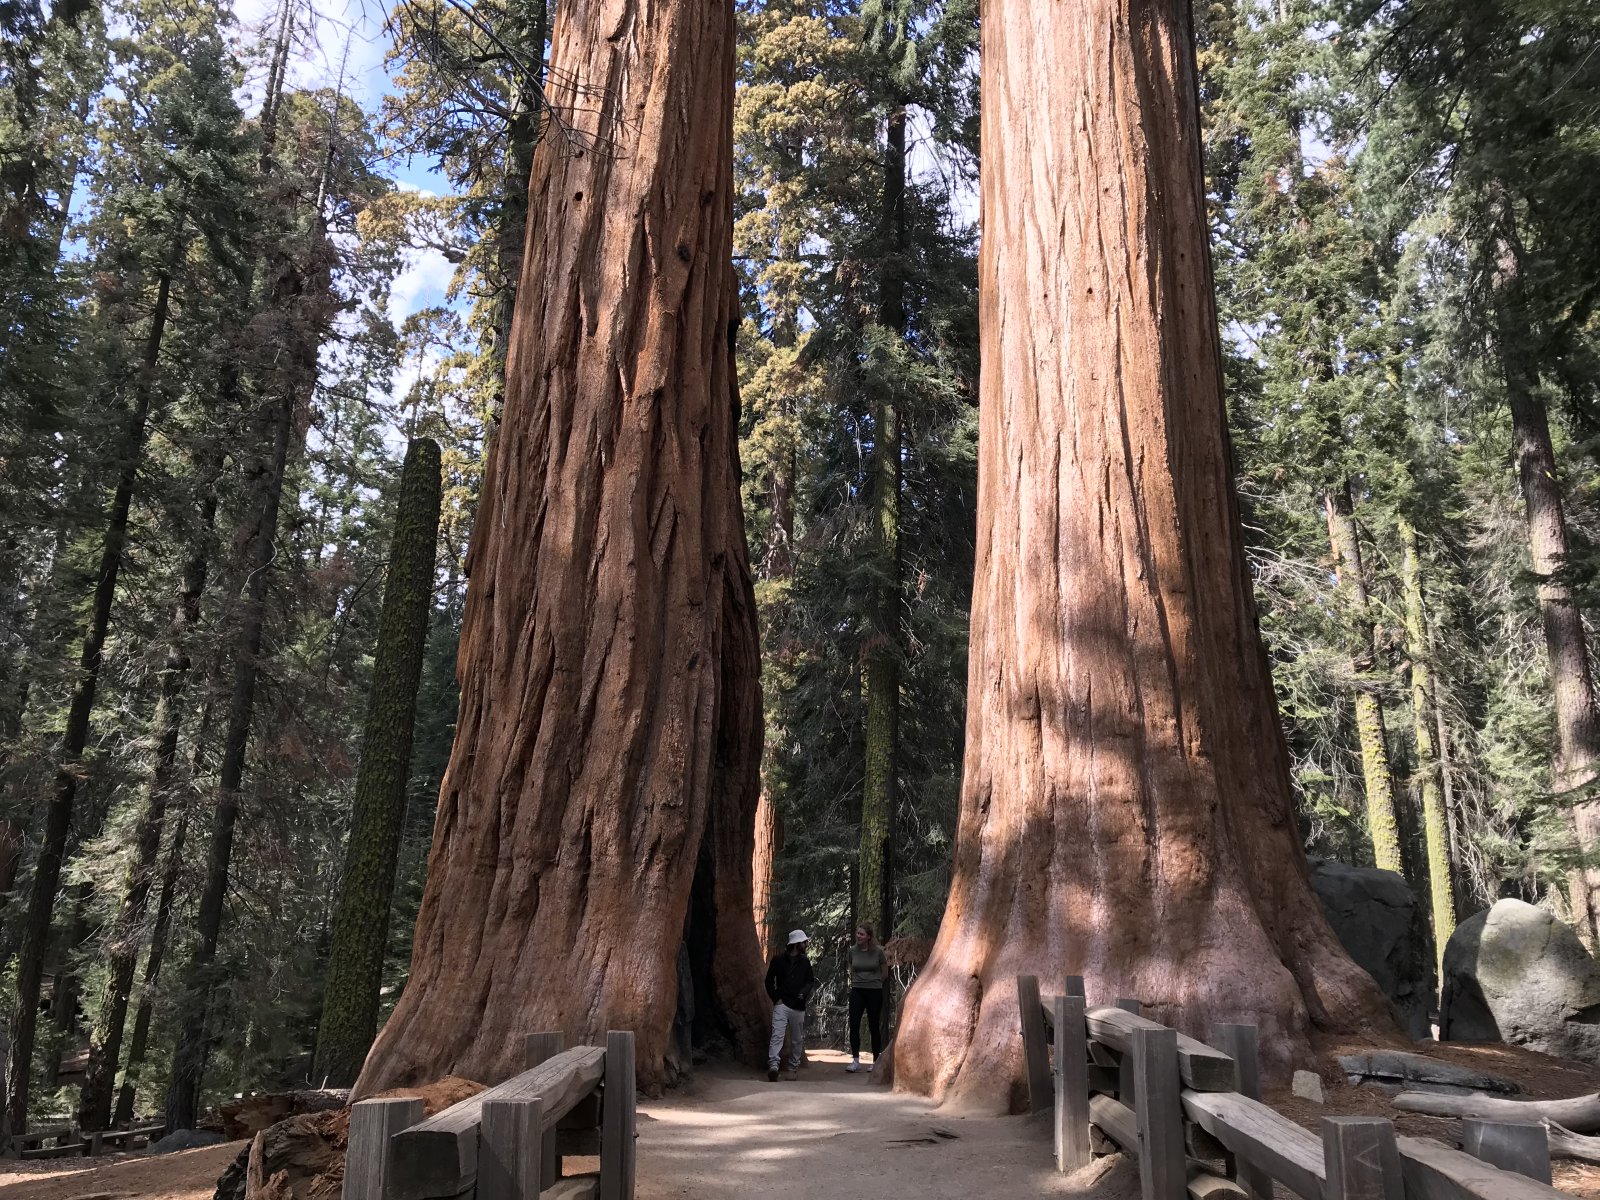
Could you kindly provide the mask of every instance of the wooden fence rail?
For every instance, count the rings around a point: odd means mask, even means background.
[[[1275,1183],[1308,1200],[1565,1200],[1550,1184],[1550,1160],[1542,1129],[1509,1122],[1472,1122],[1465,1125],[1461,1151],[1430,1139],[1399,1137],[1387,1118],[1333,1116],[1322,1119],[1319,1137],[1260,1102],[1256,1027],[1242,1024],[1215,1025],[1209,1046],[1140,1016],[1138,1001],[1118,1000],[1114,1006],[1088,1007],[1081,978],[1069,977],[1060,996],[1043,997],[1036,977],[1017,977],[1026,1078],[1032,1112],[1052,1112],[1056,1165],[1064,1173],[1088,1164],[1095,1152],[1124,1152],[1138,1162],[1143,1200],[1272,1200]]]
[[[530,1034],[523,1054],[528,1070],[424,1120],[420,1100],[381,1099],[359,1102],[352,1108],[343,1200],[618,1200],[633,1200],[635,1185],[635,1125],[634,1034],[612,1031],[604,1047],[582,1046],[564,1050],[560,1033]],[[599,1173],[562,1177],[562,1158],[573,1156],[599,1156]]]

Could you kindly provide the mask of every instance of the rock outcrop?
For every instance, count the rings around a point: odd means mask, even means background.
[[[1440,1034],[1442,1039],[1462,1041],[1504,1041],[1557,1056],[1600,1065],[1600,966],[1584,947],[1574,930],[1545,910],[1515,899],[1501,899],[1490,909],[1462,922],[1446,946]]]
[[[1430,1012],[1435,988],[1434,958],[1426,915],[1409,885],[1396,873],[1374,868],[1357,868],[1333,861],[1315,860],[1311,863],[1313,887],[1338,938],[1353,960],[1368,972],[1394,1003],[1401,1016],[1403,1028],[1415,1039],[1431,1038]]]

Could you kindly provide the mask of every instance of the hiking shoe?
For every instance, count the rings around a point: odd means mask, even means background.
[[[781,1078],[786,1081],[798,1081],[798,1071],[794,1069],[783,1071]]]
[[[767,1075],[768,1082],[775,1082],[779,1080],[779,1071],[775,1068],[769,1068]]]
[[[853,1073],[857,1072],[861,1069],[861,1065],[858,1059],[853,1059],[845,1068],[846,1072]]]

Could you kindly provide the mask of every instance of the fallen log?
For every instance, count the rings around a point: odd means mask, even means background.
[[[1568,1130],[1580,1133],[1600,1133],[1600,1093],[1558,1100],[1513,1100],[1476,1093],[1465,1097],[1418,1092],[1403,1092],[1393,1098],[1392,1105],[1398,1109],[1437,1117],[1532,1122],[1554,1122]]]
[[[1600,1164],[1600,1137],[1580,1135],[1551,1120],[1544,1121],[1551,1156]]]

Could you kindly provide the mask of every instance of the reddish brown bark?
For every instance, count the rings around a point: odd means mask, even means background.
[[[492,448],[474,535],[459,664],[462,692],[457,739],[442,789],[409,986],[364,1066],[357,1093],[452,1073],[492,1082],[520,1066],[522,1033],[552,1028],[586,1041],[610,1028],[636,1031],[641,1087],[663,1083],[691,888],[696,898],[689,956],[712,995],[695,995],[696,1027],[711,1022],[746,1055],[758,1052],[766,1015],[751,910],[751,869],[761,730],[755,610],[737,489],[736,390],[732,356],[736,295],[731,267],[732,3],[573,0],[558,8],[549,76],[554,129],[537,150],[530,193],[529,236],[512,330],[504,417]]]
[[[909,996],[895,1052],[897,1086],[994,1111],[1020,1106],[1022,1086],[1014,975],[1085,976],[1091,1001],[1137,996],[1157,1018],[1202,1036],[1214,1020],[1259,1022],[1267,1065],[1279,1069],[1306,1056],[1311,1028],[1395,1030],[1393,1011],[1372,981],[1345,956],[1312,896],[1291,802],[1288,764],[1245,567],[1221,393],[1218,336],[1207,249],[1189,7],[1183,0],[1085,0],[1077,4],[989,4],[984,16],[984,240],[980,270],[983,355],[977,572],[973,602],[965,774],[951,897],[933,954]]]

